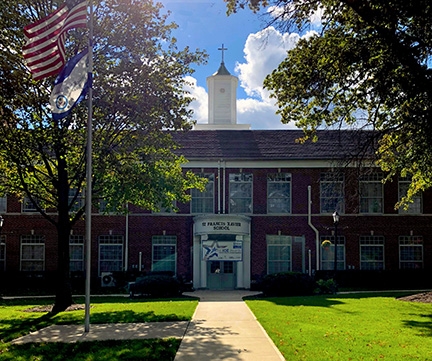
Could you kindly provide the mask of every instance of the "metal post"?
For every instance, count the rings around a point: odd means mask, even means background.
[[[87,184],[86,193],[86,207],[85,211],[86,221],[86,269],[85,292],[85,332],[88,333],[90,329],[90,291],[91,269],[91,225],[92,189],[92,101],[93,87],[92,83],[93,81],[92,77],[93,67],[93,5],[92,0],[90,0],[89,5],[90,10],[89,29],[89,47],[88,51],[89,61],[89,68],[90,86],[89,91],[87,129],[87,149],[86,180]]]

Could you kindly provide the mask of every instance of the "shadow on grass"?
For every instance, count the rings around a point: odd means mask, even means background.
[[[118,340],[69,343],[33,343],[18,345],[8,345],[3,347],[1,360],[7,361],[22,360],[57,361],[81,361],[90,360],[107,361],[118,360],[137,361],[141,360],[152,361],[173,361],[180,344],[180,340],[170,338],[162,340],[132,340],[116,341]]]
[[[47,327],[53,323],[52,319],[53,315],[51,314],[43,314],[42,316],[34,318],[14,319],[0,320],[0,341],[5,342],[9,342],[16,338],[17,338],[45,327]]]
[[[190,318],[183,316],[179,316],[175,314],[156,314],[152,311],[142,312],[136,312],[132,310],[124,310],[122,311],[91,312],[90,317],[91,323],[101,324],[102,323],[130,323],[153,322],[165,322],[188,321]],[[62,313],[61,317],[56,324],[68,324],[82,322],[83,320],[82,316],[72,313]]]
[[[432,337],[432,314],[426,315],[427,314],[423,314],[419,316],[425,319],[424,321],[404,320],[403,322],[405,327],[407,327],[413,329],[417,329],[419,333],[417,334],[420,336],[429,337],[427,338]],[[414,316],[418,317],[418,314]]]
[[[53,324],[82,324],[84,321],[83,315],[85,311],[81,310],[80,311],[64,312],[57,314],[46,313],[38,314],[32,313],[21,317],[0,319],[0,342],[9,342],[14,339],[49,326]],[[188,317],[175,314],[157,314],[152,311],[138,312],[131,310],[111,311],[97,312],[91,311],[90,318],[91,323],[118,323],[159,322],[165,322],[188,321]],[[170,299],[148,299],[130,300],[125,297],[105,297],[95,298],[91,302],[92,305],[97,304],[119,302],[133,305],[133,304],[145,302],[167,301],[171,302],[193,300],[188,298]],[[0,305],[4,307],[13,306],[29,306],[52,305],[53,299],[13,299],[9,300],[1,300]],[[76,301],[84,302],[84,299],[77,298]]]
[[[389,292],[381,292],[350,293],[343,294],[323,295],[303,296],[281,297],[267,297],[263,296],[253,297],[245,297],[244,300],[265,300],[281,306],[300,306],[323,307],[330,307],[338,305],[342,305],[347,303],[343,300],[354,299],[358,300],[362,299],[380,297],[389,297],[396,298],[404,296],[410,293],[403,292],[399,293]]]

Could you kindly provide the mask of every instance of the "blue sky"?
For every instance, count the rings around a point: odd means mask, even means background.
[[[227,17],[225,3],[221,0],[157,0],[163,4],[164,8],[171,11],[170,20],[178,24],[179,28],[171,34],[177,38],[179,49],[189,45],[191,50],[200,49],[206,50],[209,55],[208,64],[197,67],[196,72],[190,80],[194,85],[190,90],[196,100],[192,104],[195,114],[195,119],[200,123],[207,123],[207,96],[206,77],[210,76],[218,69],[221,62],[221,51],[217,50],[223,45],[228,49],[224,53],[225,65],[231,73],[239,78],[239,86],[237,90],[237,122],[244,124],[251,124],[251,129],[286,129],[291,128],[295,126],[281,124],[280,117],[275,114],[276,108],[273,101],[262,87],[262,82],[265,76],[273,70],[284,59],[287,50],[294,47],[301,35],[294,33],[282,33],[271,27],[264,30],[266,19],[248,10],[244,10]],[[302,35],[308,37],[308,33]]]

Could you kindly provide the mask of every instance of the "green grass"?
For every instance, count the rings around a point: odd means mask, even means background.
[[[247,300],[247,304],[287,360],[344,360],[394,360],[432,360],[432,305],[395,300],[396,294],[381,294],[353,294],[347,295],[275,298]]]
[[[180,340],[174,339],[165,339],[163,340],[143,340],[109,341],[80,342],[71,344],[61,343],[50,343],[14,345],[5,348],[0,355],[0,360],[5,361],[101,361],[140,361],[144,360],[149,361],[173,361],[180,344]]]
[[[52,305],[53,299],[21,299],[17,300],[0,300],[0,360],[36,360],[40,361],[63,360],[82,360],[86,361],[125,360],[131,361],[140,360],[157,361],[173,360],[181,341],[175,339],[159,340],[139,340],[117,341],[82,342],[74,344],[51,343],[12,345],[8,342],[16,338],[53,324],[84,324],[84,310],[62,312],[54,316],[46,313],[24,311],[37,306]],[[96,297],[91,300],[90,324],[101,323],[181,321],[190,320],[197,305],[197,300],[184,298],[180,299],[166,300],[129,299],[124,297]],[[84,299],[76,299],[76,303],[84,303]]]

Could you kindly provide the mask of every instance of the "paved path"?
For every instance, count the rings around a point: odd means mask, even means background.
[[[191,321],[173,322],[125,323],[103,324],[90,324],[90,331],[86,333],[83,325],[53,325],[17,339],[11,342],[17,344],[31,342],[75,342],[101,340],[120,339],[169,338],[167,337],[181,338],[182,342],[176,356],[175,361],[201,361],[205,360],[250,361],[280,361],[284,359],[245,303],[242,298],[256,293],[248,291],[195,291],[186,295],[201,298]]]
[[[197,291],[190,295],[200,297],[200,301],[176,355],[175,361],[229,360],[242,361],[280,361],[284,359],[246,304],[242,301],[242,297],[256,293],[245,291],[231,291],[227,292],[207,291]]]

